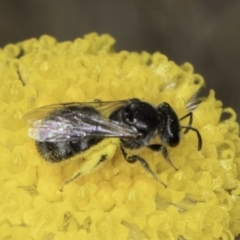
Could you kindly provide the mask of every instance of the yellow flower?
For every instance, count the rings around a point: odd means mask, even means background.
[[[193,67],[188,63],[179,66],[160,53],[115,52],[113,46],[115,40],[110,36],[93,33],[71,42],[57,42],[53,37],[43,36],[39,39],[31,39],[15,44],[9,44],[0,50],[0,174],[0,239],[51,239],[118,240],[200,239],[232,239],[240,233],[240,186],[239,182],[240,170],[240,152],[239,129],[234,111],[230,109],[223,109],[220,101],[216,100],[213,91],[193,109],[193,127],[198,129],[203,139],[202,151],[197,150],[198,140],[195,133],[191,131],[182,137],[180,144],[174,148],[168,147],[169,155],[178,172],[164,159],[161,153],[155,153],[145,147],[135,152],[146,160],[161,182],[166,183],[167,189],[143,169],[139,163],[130,164],[125,161],[119,149],[119,139],[106,139],[84,152],[63,163],[52,164],[45,161],[38,154],[34,141],[27,135],[28,126],[23,117],[27,112],[38,107],[55,103],[92,101],[96,99],[111,101],[133,98],[138,98],[156,106],[162,102],[168,102],[174,109],[180,118],[188,112],[187,105],[191,99],[204,84],[203,78],[194,72]],[[87,174],[64,186],[62,192],[58,191],[64,182],[86,161],[97,159],[102,155],[106,155],[108,160],[103,167],[92,173]],[[221,121],[222,113],[227,113],[230,117]],[[187,120],[183,120],[182,124],[187,124]]]

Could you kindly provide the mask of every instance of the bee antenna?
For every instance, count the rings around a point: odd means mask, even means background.
[[[192,125],[193,120],[193,116],[192,112],[190,112],[188,113],[178,120],[180,121],[188,117],[189,117],[188,127],[191,127]],[[184,132],[185,135],[190,129],[188,128],[186,128]]]
[[[200,151],[202,147],[202,139],[201,135],[197,129],[190,126],[182,126],[180,127],[186,129],[185,132],[187,131],[188,132],[190,130],[194,131],[197,135],[198,139],[198,151]]]

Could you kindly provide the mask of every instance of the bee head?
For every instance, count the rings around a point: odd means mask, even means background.
[[[164,102],[157,106],[158,118],[159,119],[158,130],[159,136],[161,140],[164,145],[169,145],[170,147],[174,147],[178,145],[180,141],[181,126],[180,125],[179,120],[176,113],[175,112],[168,103]]]

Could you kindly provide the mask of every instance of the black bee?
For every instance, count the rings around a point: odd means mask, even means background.
[[[115,101],[107,101],[103,102],[99,101],[82,103],[67,103],[45,106],[34,110],[28,113],[26,117],[30,125],[29,132],[29,136],[36,140],[36,146],[40,155],[47,161],[56,163],[67,159],[90,148],[106,138],[120,138],[120,148],[124,158],[127,162],[132,163],[139,161],[146,170],[151,173],[154,178],[158,179],[145,160],[137,155],[128,155],[124,149],[138,149],[144,146],[149,148],[154,151],[160,151],[168,162],[177,170],[172,163],[168,156],[167,146],[174,147],[179,144],[181,136],[181,128],[185,129],[184,134],[191,130],[196,132],[198,140],[198,150],[201,150],[202,144],[202,139],[198,130],[192,127],[192,112],[179,119],[170,105],[166,102],[162,103],[155,107],[149,103],[141,101],[135,98],[134,99]],[[179,120],[189,117],[189,122],[187,126],[180,126]],[[91,165],[93,169],[107,158],[103,155],[94,163],[96,166]],[[151,144],[151,141],[158,135],[162,144]],[[68,183],[81,175],[81,170],[65,182]]]

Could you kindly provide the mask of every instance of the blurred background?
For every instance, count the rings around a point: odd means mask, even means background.
[[[100,33],[109,33],[117,39],[116,50],[140,51],[145,50],[151,52],[160,51],[178,64],[182,64],[187,61],[193,64],[196,72],[200,74],[206,79],[207,89],[215,89],[217,98],[221,100],[225,107],[233,107],[240,115],[240,83],[240,43],[240,0],[205,0],[199,1],[183,0],[179,1],[173,0],[140,0],[116,1],[103,0],[99,1],[83,0],[74,0],[70,1],[62,0],[41,1],[37,0],[2,0],[0,4],[0,46],[2,47],[8,43],[14,43],[32,37],[38,37],[43,34],[48,34],[54,36],[60,41],[71,40],[93,31]]]

